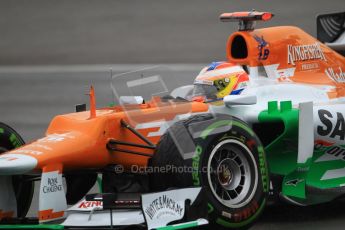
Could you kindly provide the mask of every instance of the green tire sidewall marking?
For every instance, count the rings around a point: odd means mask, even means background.
[[[10,143],[11,143],[12,147],[15,148],[21,147],[24,143],[24,141],[14,130],[9,127],[8,130],[5,126],[5,128],[0,128],[0,134],[2,134],[5,139]],[[7,147],[10,148],[10,146]]]
[[[15,133],[11,133],[10,138],[9,136],[9,141],[12,143],[13,147],[17,148],[21,146],[22,146],[22,144],[20,140],[18,140],[18,138]]]
[[[209,203],[208,204],[208,213],[212,213],[214,211],[214,207]]]
[[[237,126],[247,131],[250,135],[254,136],[255,134],[253,130],[252,130],[247,126],[242,123],[237,121],[233,121],[232,124],[232,125]]]
[[[222,126],[231,125],[232,123],[232,121],[226,120],[220,120],[222,121],[218,121],[214,123],[209,126],[201,133],[201,137],[204,139],[206,139],[209,134],[215,129]]]
[[[268,167],[266,162],[267,162],[264,152],[264,148],[260,145],[259,147],[258,145],[259,161],[259,166],[261,174],[263,185],[264,192],[268,192],[269,190],[269,176]]]
[[[201,137],[204,139],[215,129],[223,126],[230,125],[237,126],[247,131],[250,135],[254,135],[254,131],[240,122],[232,120],[222,120],[214,123],[209,126],[201,133]]]
[[[192,159],[192,169],[193,167],[192,173],[192,177],[194,186],[200,186],[199,168],[200,164],[200,157],[203,150],[201,146],[199,145],[197,145],[195,151],[195,153]]]
[[[236,228],[242,227],[249,224],[256,219],[258,215],[262,212],[266,204],[266,199],[264,199],[264,200],[256,213],[252,216],[244,221],[237,223],[230,223],[221,218],[218,218],[216,221],[216,223],[225,227]]]

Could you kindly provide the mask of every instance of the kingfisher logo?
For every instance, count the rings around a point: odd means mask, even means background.
[[[317,43],[306,45],[297,45],[299,46],[289,45],[287,46],[288,64],[295,65],[297,61],[302,61],[319,59],[325,61],[326,61],[326,58],[320,46],[320,43],[316,42]]]

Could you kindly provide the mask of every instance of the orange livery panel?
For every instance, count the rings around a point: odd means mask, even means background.
[[[37,160],[36,171],[40,171],[44,168],[51,167],[55,170],[54,165],[62,165],[63,171],[86,168],[102,168],[109,164],[120,164],[126,167],[133,165],[146,166],[149,155],[153,155],[153,149],[144,149],[133,146],[120,146],[127,151],[140,151],[148,156],[142,156],[124,152],[110,151],[106,147],[109,140],[113,139],[118,141],[129,142],[140,144],[145,144],[140,138],[127,129],[121,126],[121,120],[125,121],[132,126],[136,128],[138,132],[153,143],[157,143],[160,137],[164,132],[166,128],[166,122],[176,119],[178,115],[204,112],[208,110],[208,105],[196,102],[192,103],[179,102],[175,103],[171,102],[163,102],[156,99],[147,104],[141,105],[119,106],[105,109],[97,110],[94,118],[90,119],[90,111],[62,115],[58,116],[53,119],[46,133],[46,136],[34,142],[12,151],[5,154],[12,154],[29,156]]]

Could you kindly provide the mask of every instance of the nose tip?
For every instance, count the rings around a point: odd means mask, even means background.
[[[0,155],[0,175],[12,175],[23,174],[29,172],[34,169],[37,165],[37,161],[38,160],[33,157],[27,155],[19,154],[12,154],[10,153],[6,154]]]

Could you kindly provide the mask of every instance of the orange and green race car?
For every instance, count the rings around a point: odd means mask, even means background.
[[[0,124],[0,229],[19,228],[41,228],[54,229],[91,227],[95,228],[136,226],[151,229],[179,229],[208,224],[215,229],[230,229],[247,228],[253,224],[265,207],[270,193],[295,205],[310,205],[331,201],[345,194],[345,59],[342,55],[345,49],[345,12],[318,16],[318,40],[296,27],[284,26],[259,29],[254,29],[256,21],[266,21],[274,17],[272,13],[251,11],[221,14],[220,19],[224,21],[239,21],[239,29],[230,35],[226,46],[227,60],[213,63],[201,70],[193,85],[180,87],[166,97],[155,97],[145,102],[141,96],[119,96],[119,105],[96,109],[96,99],[94,89],[90,88],[90,107],[88,112],[85,105],[78,105],[75,113],[56,116],[51,122],[44,137],[26,145],[19,134],[5,124]],[[34,181],[40,181],[38,219],[25,219],[32,200]],[[155,80],[157,75],[128,82],[126,87],[134,87],[139,84],[147,84]],[[99,185],[99,194],[87,194],[97,181]]]

